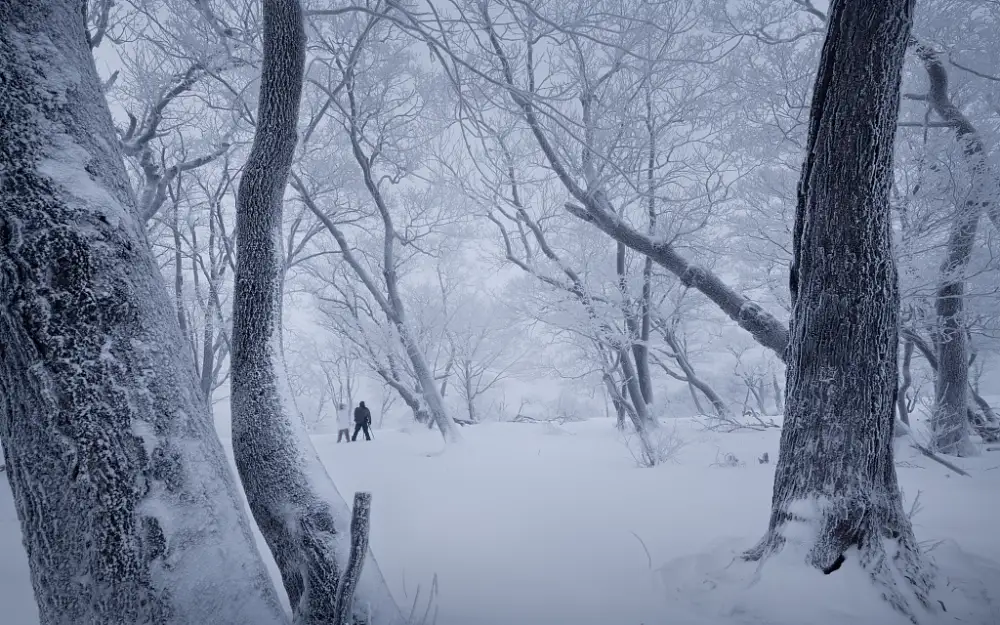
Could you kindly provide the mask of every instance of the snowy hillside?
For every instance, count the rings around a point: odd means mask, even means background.
[[[733,556],[760,538],[767,523],[779,431],[716,433],[686,419],[664,426],[666,443],[678,445],[674,460],[654,469],[637,469],[625,441],[607,418],[567,424],[486,424],[463,428],[465,441],[442,452],[440,434],[419,427],[408,431],[377,431],[373,443],[335,444],[336,436],[318,435],[313,438],[342,494],[362,489],[374,492],[372,547],[398,601],[422,619],[432,597],[428,623],[437,609],[437,625],[724,625],[729,624],[810,625],[853,623],[888,625],[903,621],[878,599],[851,561],[829,578],[794,561],[794,549],[765,565],[758,576],[756,566],[733,561]],[[973,477],[962,477],[910,451],[903,441],[898,448],[898,470],[908,507],[920,492],[915,528],[952,584],[940,594],[948,610],[938,621],[990,625],[1000,623],[1000,604],[989,605],[986,591],[1000,589],[1000,542],[993,528],[1000,512],[1000,452],[961,462]],[[3,625],[35,625],[36,611],[6,479],[0,485],[0,605]],[[763,453],[770,454],[770,464],[757,463]]]

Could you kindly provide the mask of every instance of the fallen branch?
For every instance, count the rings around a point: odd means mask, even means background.
[[[744,418],[752,418],[752,421],[742,421],[734,417],[713,415],[705,415],[708,422],[704,425],[708,431],[729,433],[741,430],[764,431],[768,429],[777,429],[781,427],[772,419],[765,420],[757,411],[749,410],[743,414]]]
[[[941,457],[917,441],[913,436],[912,429],[901,421],[897,419],[894,423],[894,430],[910,437],[912,447],[917,450],[923,455],[937,462],[959,474],[968,477],[972,477],[969,473],[951,462]]]
[[[971,477],[970,474],[954,464],[937,455],[924,446],[912,440],[913,447],[929,458],[937,462],[959,474],[967,477]]]
[[[354,496],[354,504],[351,522],[351,548],[347,566],[338,585],[335,606],[335,618],[334,625],[352,625],[352,607],[353,597],[362,568],[368,546],[370,523],[370,511],[372,495],[367,492],[356,492]]]

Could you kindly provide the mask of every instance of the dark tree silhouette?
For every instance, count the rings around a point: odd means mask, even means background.
[[[839,569],[849,548],[856,547],[860,563],[892,606],[913,618],[919,609],[929,609],[934,575],[922,556],[902,504],[893,461],[892,436],[898,377],[897,357],[899,304],[898,279],[892,250],[889,196],[902,64],[912,23],[913,0],[834,0],[830,10],[826,37],[814,88],[808,144],[798,192],[790,286],[793,305],[787,354],[787,398],[769,530],[761,543],[746,556],[760,560],[790,545],[805,549],[807,562],[829,574]]]

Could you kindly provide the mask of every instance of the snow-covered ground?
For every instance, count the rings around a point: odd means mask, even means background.
[[[714,433],[690,419],[667,423],[665,444],[680,443],[671,461],[654,469],[638,469],[622,437],[607,418],[568,424],[484,424],[461,429],[465,441],[442,452],[441,436],[422,428],[377,431],[373,443],[336,444],[333,434],[313,438],[342,494],[364,489],[374,492],[371,546],[395,594],[407,608],[416,601],[419,621],[432,594],[438,625],[829,625],[845,623],[888,625],[906,622],[886,608],[851,560],[830,577],[803,566],[792,549],[760,568],[733,559],[762,535],[767,524],[779,430]],[[899,475],[908,505],[920,493],[914,528],[943,572],[940,596],[948,611],[925,622],[1000,625],[1000,450],[959,462],[973,477],[962,477],[899,444]],[[34,625],[37,621],[25,558],[6,480],[0,484],[0,621],[5,625]],[[759,465],[757,458],[767,452],[772,463]]]

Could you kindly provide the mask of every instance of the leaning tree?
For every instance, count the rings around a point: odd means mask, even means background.
[[[787,357],[787,397],[769,529],[763,540],[746,557],[759,560],[787,548],[803,549],[809,564],[831,574],[843,564],[849,549],[856,547],[859,561],[892,606],[914,619],[919,609],[929,609],[934,573],[922,556],[903,506],[893,461],[892,436],[898,368],[897,363],[899,299],[898,278],[892,250],[889,196],[902,64],[912,23],[913,0],[835,0],[830,9],[826,37],[814,88],[808,141],[798,191],[790,282],[792,310]]]
[[[255,136],[237,191],[236,253],[231,366],[233,450],[238,471],[245,488],[250,508],[279,568],[297,623],[316,625],[347,625],[351,622],[386,625],[404,621],[371,554],[359,580],[347,563],[353,561],[350,511],[327,474],[307,435],[302,417],[289,411],[283,402],[289,395],[281,342],[284,255],[280,246],[284,195],[296,146],[306,55],[306,35],[300,0],[263,0],[263,58]],[[357,593],[353,611],[357,618],[345,619],[345,595],[348,603],[356,583]]]

